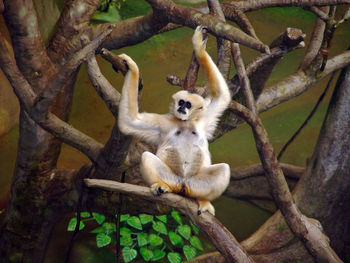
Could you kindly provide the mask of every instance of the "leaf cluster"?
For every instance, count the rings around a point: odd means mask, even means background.
[[[202,243],[198,237],[199,231],[196,226],[185,218],[176,210],[172,210],[170,214],[166,215],[156,216],[145,214],[141,214],[134,216],[127,214],[120,215],[120,245],[122,249],[122,254],[124,262],[131,262],[138,259],[145,261],[160,261],[165,262],[166,260],[171,263],[179,263],[185,260],[189,260],[197,256],[203,249]],[[105,247],[109,245],[116,244],[116,226],[114,222],[109,222],[103,214],[82,212],[79,230],[84,229],[86,221],[95,221],[99,225],[89,233],[96,234],[96,244],[98,248]],[[75,217],[70,220],[67,229],[69,231],[74,231],[78,219]]]

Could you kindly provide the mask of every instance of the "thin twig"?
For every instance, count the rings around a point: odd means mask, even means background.
[[[75,228],[70,240],[67,252],[66,254],[65,263],[68,263],[75,239],[76,238],[79,231],[81,218],[81,215],[83,196],[85,192],[85,188],[86,188],[83,180],[89,177],[90,174],[95,165],[91,164],[88,170],[84,175],[81,181],[80,186],[80,190],[78,199],[77,203],[77,207],[76,211],[77,215],[77,220]]]
[[[303,129],[308,123],[311,119],[317,110],[320,104],[324,98],[331,85],[331,83],[333,80],[336,74],[336,72],[333,72],[328,82],[326,87],[318,99],[318,100],[314,107],[305,120],[302,124],[298,129],[285,144],[280,151],[277,157],[277,160],[280,160],[283,154],[289,146],[295,139],[300,133]]]
[[[254,115],[257,114],[257,113],[254,96],[251,90],[249,81],[241,55],[239,45],[240,44],[234,43],[232,45],[232,52],[234,60],[234,62],[240,82],[241,87],[245,98],[246,104],[249,110],[251,110]]]
[[[120,192],[119,194],[119,202],[117,211],[116,226],[116,263],[120,263],[121,261],[121,257],[120,240],[120,221],[122,209],[123,201],[123,196]],[[121,177],[121,183],[125,183],[125,176],[126,174],[124,170]]]

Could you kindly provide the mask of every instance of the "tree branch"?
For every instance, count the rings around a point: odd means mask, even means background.
[[[94,55],[90,55],[87,60],[86,63],[87,72],[90,80],[93,86],[99,95],[105,103],[117,120],[119,103],[121,95],[110,83],[104,76],[101,72],[95,57]]]
[[[231,66],[231,54],[230,49],[231,45],[230,41],[226,40],[222,38],[217,38],[217,55],[218,53],[217,61],[217,65],[219,70],[223,76],[226,81],[229,77],[230,70]],[[221,8],[220,4],[218,0],[207,0],[208,5],[210,13],[211,14],[218,17],[222,22],[226,22],[225,17]]]
[[[317,82],[321,80],[331,73],[346,66],[350,64],[350,51],[346,51],[328,60],[325,69],[320,76],[311,75],[307,74],[300,70],[275,84],[265,89],[263,93],[259,97],[256,102],[257,106],[259,112],[265,111],[283,102],[299,95],[304,92],[313,85]]]
[[[124,194],[141,197],[141,198],[176,208],[188,216],[208,237],[222,254],[231,262],[253,262],[249,256],[241,247],[234,237],[214,216],[207,212],[203,213],[198,216],[197,213],[198,208],[195,202],[187,198],[171,193],[167,193],[160,196],[155,196],[151,194],[148,187],[145,187],[112,181],[92,179],[85,179],[85,182],[88,187],[96,187],[110,191],[116,191]]]
[[[48,45],[47,50],[50,57],[53,62],[60,65],[65,64],[66,60],[72,55],[72,53],[82,48],[79,39],[82,32],[83,34],[83,29],[87,28],[91,18],[95,12],[99,4],[100,0],[91,0],[87,1],[83,0],[76,0],[74,1],[65,1],[65,5],[62,11],[59,19],[56,24],[54,31]],[[95,39],[98,34],[91,39]]]
[[[261,52],[269,53],[268,47],[256,39],[250,36],[236,28],[226,23],[224,23],[218,18],[212,15],[199,12],[194,9],[174,4],[171,0],[147,0],[151,5],[153,9],[158,11],[162,11],[164,15],[168,18],[170,22],[178,24],[182,24],[194,29],[199,25],[204,25],[208,28],[209,32],[217,37],[221,37],[231,41],[240,43],[241,44],[257,50]],[[187,19],[182,19],[185,17]]]
[[[131,18],[113,23],[112,24],[116,27],[111,34],[104,42],[101,46],[101,48],[105,48],[108,50],[119,49],[126,46],[131,46],[146,40],[156,34],[166,26],[168,25],[168,20],[161,14],[152,12],[147,14],[143,16]],[[101,33],[105,31],[109,24],[101,24],[90,27],[91,31],[91,35],[90,38],[93,38]]]
[[[182,88],[191,92],[193,91],[198,77],[199,68],[200,66],[196,58],[196,56],[194,52],[192,52],[191,60],[190,61],[189,66],[186,73],[185,79],[183,80],[183,84]]]
[[[305,34],[299,29],[293,28],[288,28],[282,33],[270,44],[271,52],[270,54],[262,54],[246,65],[246,71],[249,78],[250,84],[254,94],[255,99],[259,96],[264,89],[266,81],[267,81],[277,63],[289,52],[297,48],[305,46],[304,45]],[[229,85],[234,95],[238,92],[240,88],[238,75],[237,74],[231,79],[231,83]]]
[[[252,128],[258,152],[270,186],[274,200],[284,217],[288,225],[297,238],[299,238],[312,256],[319,262],[341,262],[341,261],[329,245],[329,239],[324,234],[319,222],[313,219],[308,218],[301,213],[294,202],[285,179],[274,152],[273,146],[269,140],[267,133],[259,117],[251,112],[243,106],[233,101],[231,104],[231,108],[240,116],[245,119]]]
[[[5,8],[4,15],[7,26],[11,36],[14,51],[17,64],[21,72],[32,86],[35,92],[37,92],[41,90],[51,78],[55,71],[54,67],[45,51],[45,46],[43,42],[39,27],[35,9],[32,0],[12,0],[4,2]],[[18,8],[20,7],[26,7],[24,8]]]
[[[239,167],[231,169],[231,179],[233,180],[237,180],[244,179],[252,177],[261,176],[265,174],[265,172],[261,164],[259,163],[260,164],[256,164],[248,166]],[[280,163],[280,165],[286,177],[296,180],[300,179],[300,178],[305,171],[305,167],[300,167],[293,165],[285,163]]]
[[[239,1],[237,2],[233,1],[229,1],[222,3],[223,9],[226,15],[226,8],[230,8],[233,4],[234,5],[239,8],[244,12],[248,12],[262,9],[266,8],[277,7],[284,7],[299,6],[301,7],[320,6],[336,5],[343,4],[349,4],[350,0],[282,0],[284,1],[278,0],[262,0],[258,1],[252,0],[245,1]]]
[[[44,116],[33,111],[33,107],[36,95],[32,88],[16,66],[16,63],[10,55],[10,53],[6,47],[4,39],[0,33],[0,65],[7,78],[10,82],[18,98],[31,118],[37,122],[40,126],[66,143],[76,148],[88,156],[91,160],[96,161],[99,152],[102,148],[102,145],[86,135],[71,126],[54,115],[50,113]]]
[[[225,8],[225,5],[222,6],[223,12],[226,19],[233,21],[246,33],[255,38],[258,39],[258,38],[253,27],[248,18],[237,5],[233,4],[228,7],[230,8]],[[226,3],[222,3],[220,4],[224,4]]]
[[[251,110],[253,114],[257,114],[255,102],[255,99],[251,90],[249,81],[242,58],[241,58],[239,45],[237,43],[233,43],[232,46],[232,51],[234,62],[240,83],[241,88],[245,99],[245,103],[250,110]]]
[[[309,6],[311,7],[306,7],[303,9],[310,11],[316,15],[317,17],[325,22],[328,22],[329,18],[329,16],[319,8],[315,6]]]
[[[45,88],[37,97],[35,102],[34,107],[37,113],[35,114],[40,114],[45,115],[48,111],[49,107],[54,99],[67,81],[80,65],[80,64],[86,60],[90,53],[95,53],[95,51],[109,34],[113,31],[113,26],[110,26],[107,30],[100,35],[75,54],[66,64],[62,66],[60,70],[53,79],[49,82]]]

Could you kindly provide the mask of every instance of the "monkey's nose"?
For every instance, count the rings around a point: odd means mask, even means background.
[[[182,114],[186,114],[186,113],[183,107],[179,107],[177,111]]]

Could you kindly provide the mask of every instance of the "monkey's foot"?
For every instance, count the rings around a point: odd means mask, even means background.
[[[208,37],[206,33],[207,29],[205,27],[201,26],[197,26],[197,27],[192,38],[192,42],[194,50],[197,52],[204,51],[206,47],[206,44]]]
[[[199,208],[198,209],[197,214],[199,215],[203,212],[207,211],[213,215],[215,216],[215,210],[213,206],[210,202],[211,201],[206,200],[202,200],[198,199]]]
[[[168,192],[172,192],[170,188],[165,183],[159,182],[157,183],[156,183],[150,186],[151,193],[156,196],[159,196],[164,193]]]

